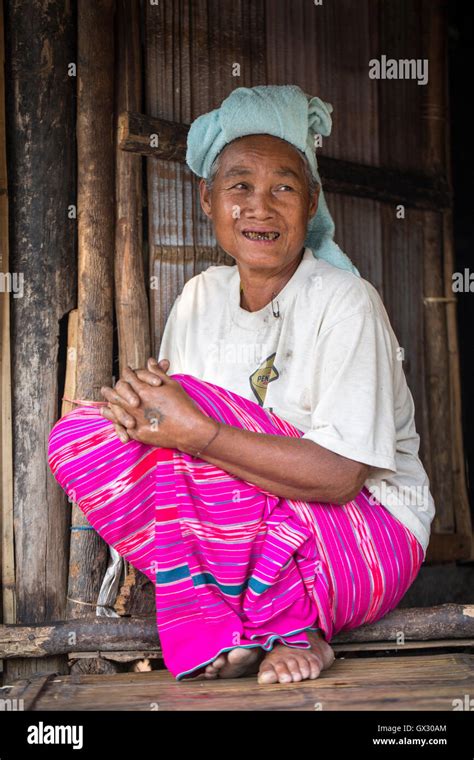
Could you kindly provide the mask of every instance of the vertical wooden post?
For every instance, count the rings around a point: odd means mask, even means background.
[[[114,271],[115,275],[115,303],[118,333],[119,367],[120,374],[128,363],[133,368],[144,367],[147,359],[150,355],[150,318],[142,249],[142,157],[116,148],[116,215]],[[143,112],[142,101],[140,23],[140,5],[126,0],[117,0],[116,21],[116,68],[115,139],[117,144],[119,114],[125,111]],[[127,563],[125,585],[117,601],[121,613],[131,613],[137,596],[141,597],[140,588],[147,579]]]
[[[99,387],[112,384],[113,316],[114,187],[114,150],[113,127],[114,99],[114,0],[82,0],[77,5],[78,47],[77,118],[78,190],[78,307],[76,392],[78,398],[103,400]],[[68,595],[68,618],[93,615],[107,559],[107,545],[94,530],[88,530],[88,522],[80,509],[74,504],[72,518]]]
[[[64,492],[59,488],[47,466],[48,435],[58,416],[58,347],[61,319],[75,304],[75,219],[71,218],[70,207],[75,203],[74,184],[74,78],[69,77],[71,64],[75,59],[75,40],[72,4],[59,0],[44,2],[25,0],[8,0],[5,5],[6,38],[8,42],[6,71],[10,233],[10,271],[20,287],[11,296],[11,326],[14,539],[16,567],[20,569],[15,580],[16,623],[37,623],[64,618],[67,577],[67,556],[70,512]],[[8,661],[4,676],[9,679],[26,676],[39,669],[67,672],[67,658],[56,657]]]
[[[8,213],[8,180],[6,150],[5,111],[5,93],[4,66],[5,62],[3,1],[0,1],[0,177],[0,271],[2,278],[0,289],[0,414],[1,437],[0,441],[1,463],[0,470],[1,482],[0,489],[1,565],[0,569],[2,589],[2,622],[7,623],[14,623],[16,619],[14,537],[13,506],[13,485],[11,397],[10,296],[8,288],[9,280]]]
[[[453,504],[453,510],[443,511],[449,522],[440,522],[439,518],[434,518],[438,532],[454,532],[464,537],[472,535],[472,530],[464,469],[461,414],[461,398],[456,305],[452,288],[452,275],[454,268],[451,210],[444,210],[436,219],[434,214],[426,214],[426,236],[429,241],[435,226],[438,254],[425,260],[425,295],[440,298],[425,305],[426,345],[426,357],[435,375],[432,391],[432,409],[433,441],[437,446],[436,464],[448,459],[441,472],[450,474],[451,480],[438,483],[437,497]],[[446,174],[451,185],[451,169],[450,165],[447,76],[447,5],[445,0],[423,0],[421,11],[425,20],[424,57],[429,59],[429,80],[424,90],[423,116],[425,127],[425,141],[424,166],[427,173]]]
[[[145,361],[150,355],[150,335],[149,308],[142,253],[142,157],[116,148],[116,185],[115,276],[115,301],[118,331],[120,372],[128,364],[133,368],[145,366]],[[124,111],[142,112],[140,25],[140,5],[126,0],[117,0],[117,45],[115,138],[117,142],[118,115]]]

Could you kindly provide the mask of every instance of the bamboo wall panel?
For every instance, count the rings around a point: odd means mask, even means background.
[[[429,419],[425,386],[424,347],[425,343],[423,293],[423,256],[424,246],[422,213],[409,209],[404,220],[396,218],[393,206],[383,205],[381,209],[383,236],[382,248],[383,254],[384,303],[403,352],[403,369],[414,400],[416,428],[421,440],[419,454],[430,478],[432,470]],[[436,494],[432,493],[437,505]]]
[[[439,533],[450,533],[455,531],[455,507],[459,502],[459,494],[455,494],[452,467],[452,454],[454,446],[452,423],[452,390],[450,381],[448,340],[445,302],[424,300],[425,342],[424,346],[428,408],[429,412],[430,438],[432,450],[432,487],[440,507],[437,511],[433,527]],[[444,297],[443,245],[443,216],[432,212],[426,212],[423,216],[424,260],[424,299]]]
[[[225,96],[238,86],[252,86],[265,83],[265,44],[264,7],[262,2],[202,0],[190,3],[165,1],[156,6],[145,4],[146,52],[146,88],[147,110],[148,115],[189,124],[199,114],[217,107]],[[172,304],[187,279],[215,263],[232,263],[231,259],[217,248],[210,223],[200,208],[197,181],[188,167],[177,163],[147,158],[150,276],[160,278],[160,288],[150,291],[152,322],[154,329],[153,351],[159,344],[163,327]],[[233,76],[236,64],[240,65],[240,77]]]
[[[447,300],[446,305],[448,353],[449,359],[450,393],[451,405],[450,409],[454,444],[452,452],[452,464],[455,506],[456,528],[459,533],[471,538],[471,548],[470,559],[474,561],[474,541],[473,522],[467,489],[466,467],[467,463],[466,456],[463,445],[463,431],[461,421],[462,416],[461,403],[461,381],[459,361],[459,346],[457,326],[457,301],[453,300],[452,281],[452,275],[454,268],[454,248],[453,237],[452,210],[443,213],[442,229],[443,239],[444,293]]]
[[[266,0],[266,14],[267,84],[296,84],[309,94],[316,95],[333,105],[333,129],[330,137],[323,139],[324,151],[328,156],[368,164],[379,164],[378,90],[375,81],[368,78],[368,61],[377,54],[378,33],[375,0],[332,0],[319,6],[305,0]]]
[[[423,143],[425,135],[425,125],[423,121],[423,104],[425,85],[418,85],[416,80],[392,79],[378,81],[380,104],[380,165],[403,169],[421,170],[423,166]],[[423,28],[434,8],[423,14],[421,0],[397,0],[396,4],[389,0],[379,0],[379,15],[380,53],[397,60],[402,59],[423,58]]]
[[[447,41],[447,0],[421,0],[421,14],[424,20],[422,32],[422,43],[423,57],[429,59],[429,80],[427,85],[421,88],[422,122],[424,128],[422,158],[423,170],[430,174],[445,173],[451,183],[451,166],[450,143],[448,139],[449,123],[448,116],[449,106],[447,80],[448,76]]]
[[[325,191],[325,197],[335,224],[335,241],[348,255],[359,270],[362,276],[374,285],[383,299],[384,295],[382,248],[382,233],[380,219],[380,208],[381,204],[377,201],[332,193]],[[324,176],[322,182],[324,188]]]
[[[381,296],[400,345],[404,350],[403,368],[415,402],[415,422],[420,438],[420,455],[427,469],[431,470],[430,453],[430,431],[427,400],[425,391],[423,277],[423,254],[425,242],[423,222],[424,213],[409,210],[405,221],[396,218],[393,206],[369,200],[327,193],[326,197],[336,226],[335,239],[360,270],[362,276],[374,285]],[[438,239],[437,256],[441,252]]]

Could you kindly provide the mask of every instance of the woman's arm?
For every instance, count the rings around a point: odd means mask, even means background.
[[[127,367],[114,389],[104,386],[101,390],[110,403],[110,408],[102,408],[101,413],[114,423],[117,434],[125,442],[130,438],[157,446],[171,446],[190,454],[197,456],[212,464],[277,496],[305,501],[320,501],[344,504],[356,497],[366,479],[369,466],[335,453],[308,439],[258,433],[219,423],[199,410],[180,384],[166,376],[168,361],[163,359],[158,365],[154,359],[149,359],[146,369],[133,371]]]
[[[360,491],[368,475],[369,466],[334,453],[310,440],[258,433],[220,424],[220,431],[200,456],[204,460],[221,468],[232,474],[280,497],[310,501],[321,501],[343,504],[353,499]],[[181,443],[180,450],[193,454],[206,446],[206,442],[211,439],[216,430],[216,421],[205,417],[198,428]]]

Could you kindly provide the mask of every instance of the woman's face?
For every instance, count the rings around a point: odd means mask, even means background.
[[[300,254],[306,237],[309,219],[316,213],[319,191],[310,196],[302,158],[295,147],[277,137],[260,134],[239,138],[228,145],[221,153],[219,167],[211,190],[207,189],[204,179],[200,183],[201,204],[205,213],[212,221],[216,238],[220,246],[239,263],[250,268],[276,270],[288,264]]]

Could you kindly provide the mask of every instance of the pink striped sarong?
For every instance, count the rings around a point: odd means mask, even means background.
[[[170,448],[155,447],[132,440],[124,444],[118,438],[111,422],[102,417],[94,402],[85,402],[55,422],[49,437],[48,462],[56,479],[102,538],[155,584],[156,619],[165,665],[177,680],[195,675],[220,654],[237,646],[271,649],[276,641],[295,648],[309,648],[306,630],[321,630],[328,643],[336,633],[378,620],[395,608],[417,575],[424,558],[423,548],[413,534],[363,487],[356,498],[344,505],[284,499],[265,491],[201,459]],[[172,374],[203,412],[225,424],[261,433],[300,437],[302,432],[275,414],[229,390],[186,374]]]

